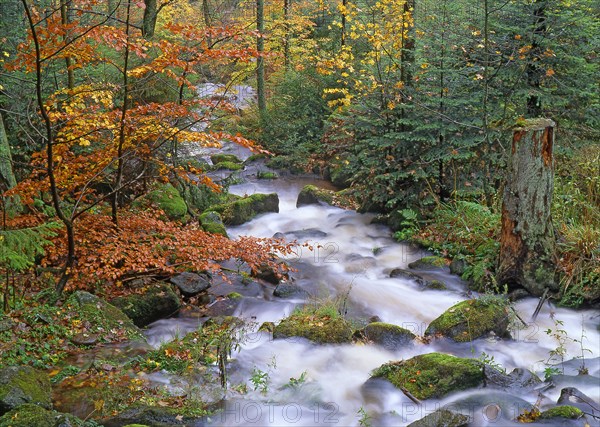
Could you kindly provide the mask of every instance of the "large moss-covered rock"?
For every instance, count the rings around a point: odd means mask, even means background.
[[[171,316],[179,311],[181,304],[179,298],[168,284],[162,283],[149,286],[142,294],[134,294],[124,297],[118,297],[111,301],[114,305],[122,310],[133,322],[137,327],[143,327],[157,320]]]
[[[238,164],[242,163],[242,160],[241,160],[236,156],[232,154],[214,154],[210,156],[212,163],[216,165],[216,164],[226,162],[234,163]]]
[[[44,408],[35,404],[24,404],[0,417],[0,427],[76,427],[97,426],[97,424],[88,423],[72,415],[60,413],[56,411],[44,409]]]
[[[442,353],[431,353],[420,355],[404,361],[392,362],[383,365],[374,371],[372,377],[386,379],[396,387],[406,390],[419,399],[441,398],[453,392],[481,386],[484,382],[483,366],[481,362],[471,359],[460,358]]]
[[[453,306],[429,324],[424,336],[440,336],[449,338],[457,342],[469,342],[493,332],[499,337],[508,336],[509,317],[508,313],[509,309],[507,300],[500,297],[495,298],[475,299],[461,302]]]
[[[0,369],[0,415],[12,410],[26,403],[31,403],[46,408],[52,408],[51,397],[51,386],[47,374],[30,367],[24,366],[12,366]]]
[[[355,203],[347,191],[341,191],[337,192],[330,190],[317,187],[313,185],[305,185],[302,189],[297,198],[296,206],[299,207],[307,205],[323,203],[342,208],[355,208]]]
[[[567,405],[562,406],[557,406],[549,409],[541,413],[540,418],[543,419],[552,419],[556,418],[573,419],[577,419],[583,416],[583,412],[578,408],[573,406]]]
[[[224,162],[220,162],[216,164],[212,167],[212,170],[216,171],[221,170],[230,170],[235,171],[240,170],[244,168],[243,164],[233,162],[225,161]]]
[[[91,324],[86,333],[97,335],[98,340],[103,341],[115,341],[111,337],[112,331],[116,330],[120,331],[119,337],[124,338],[145,340],[140,330],[125,313],[118,308],[94,295],[84,291],[76,291],[67,299],[67,305],[73,307],[78,311],[82,320]]]
[[[413,333],[406,329],[396,325],[380,322],[374,322],[369,324],[354,335],[393,351],[403,347],[409,346],[416,337]]]
[[[146,196],[150,201],[164,211],[169,219],[178,220],[184,219],[187,214],[187,204],[177,189],[167,182],[166,184],[158,184],[155,189]]]
[[[440,409],[428,415],[421,419],[412,423],[407,427],[465,427],[469,425],[470,418],[468,416],[445,409]]]
[[[209,209],[220,214],[225,224],[230,225],[240,225],[252,219],[258,214],[270,212],[279,212],[279,198],[276,193],[269,194],[254,194],[250,196],[237,199],[231,202],[214,206]]]
[[[125,410],[111,419],[103,420],[102,423],[105,427],[114,427],[128,425],[160,427],[182,426],[191,425],[197,425],[198,420],[188,416],[182,416],[177,408],[145,406],[138,405]]]
[[[226,237],[228,237],[226,229],[220,214],[214,211],[206,211],[200,215],[199,219],[201,224],[204,231],[215,234],[220,234]]]
[[[304,310],[293,314],[276,325],[273,331],[273,337],[276,339],[280,338],[297,337],[305,338],[316,343],[346,343],[351,342],[353,331],[348,321],[341,316],[322,313],[316,311]]]
[[[447,263],[446,259],[441,257],[435,256],[427,256],[429,257],[424,257],[417,260],[408,264],[408,267],[414,270],[432,270],[447,269]]]

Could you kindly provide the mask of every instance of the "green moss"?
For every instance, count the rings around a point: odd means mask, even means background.
[[[440,290],[446,290],[447,288],[444,282],[443,282],[439,280],[433,280],[427,283],[426,282],[425,288],[429,289]]]
[[[142,294],[134,294],[124,297],[120,297],[113,300],[112,303],[123,311],[133,322],[136,326],[141,327],[145,326],[152,322],[171,315],[177,312],[180,307],[181,303],[178,297],[173,290],[168,284],[160,284],[150,287]]]
[[[557,406],[549,409],[541,413],[540,418],[543,419],[560,418],[573,419],[577,419],[582,417],[583,413],[581,410],[575,407],[567,405],[562,406]]]
[[[246,197],[237,199],[231,202],[218,205],[211,207],[212,210],[220,214],[225,224],[230,225],[240,225],[250,220],[260,213],[275,212],[279,212],[279,199],[276,193],[270,194],[256,194]]]
[[[247,158],[244,163],[250,163],[261,159],[265,159],[268,158],[268,155],[263,153],[258,153],[260,154],[254,154]]]
[[[428,270],[442,268],[447,266],[447,260],[444,258],[436,256],[427,256],[429,257],[424,257],[416,261],[409,263],[409,268],[419,270]]]
[[[278,177],[277,173],[269,171],[260,171],[258,172],[257,173],[257,178],[259,179],[270,180],[277,179]]]
[[[297,198],[297,207],[304,205],[315,204],[322,202],[334,206],[342,208],[355,208],[355,201],[348,191],[344,190],[337,192],[330,190],[317,187],[313,185],[305,185],[302,189]]]
[[[453,306],[433,321],[431,323],[425,332],[425,336],[431,336],[440,335],[451,339],[458,342],[468,342],[483,336],[493,331],[499,336],[506,336],[509,322],[508,311],[508,303],[506,299],[501,297],[490,298],[469,300],[461,302]]]
[[[185,218],[187,214],[187,204],[177,189],[170,184],[158,184],[156,188],[147,195],[148,199],[154,204],[164,211],[168,218],[175,220],[181,220]]]
[[[54,411],[45,409],[37,405],[31,404],[25,404],[16,409],[9,412],[0,417],[0,427],[55,427],[62,426],[87,427],[98,426],[98,424],[91,422],[87,422],[68,414],[64,414]]]
[[[141,331],[137,328],[129,317],[118,308],[93,295],[83,291],[77,291],[68,298],[66,303],[68,307],[75,307],[79,313],[82,320],[88,322],[92,326],[88,329],[88,333],[98,334],[100,338],[107,341],[111,341],[108,337],[112,330],[120,330],[129,339],[145,339]]]
[[[224,161],[218,163],[214,165],[212,169],[215,170],[240,170],[244,168],[243,164],[228,161]]]
[[[236,156],[232,154],[214,154],[209,157],[214,165],[221,163],[226,163],[224,162],[239,164],[243,162]]]
[[[234,292],[230,292],[232,293],[227,294],[227,298],[235,300],[243,298],[243,297],[240,293]]]
[[[228,237],[226,229],[220,214],[214,211],[206,211],[200,215],[199,219],[203,229],[207,232],[215,234],[220,234],[226,237]]]
[[[414,357],[409,360],[384,364],[373,372],[373,378],[385,378],[398,388],[403,388],[407,390],[418,399],[441,398],[452,392],[480,386],[484,380],[482,363],[471,359],[466,359],[439,353],[431,353]]]
[[[340,315],[335,307],[328,305],[324,305],[319,307],[309,306],[297,311],[274,327],[273,334],[273,338],[302,337],[319,344],[326,343],[346,343],[351,341],[353,332],[352,328],[349,322]]]
[[[45,408],[51,408],[52,404],[51,399],[51,385],[48,377],[45,373],[29,367],[15,367],[3,368],[0,372],[0,414],[18,407],[23,404],[32,403],[39,405]]]

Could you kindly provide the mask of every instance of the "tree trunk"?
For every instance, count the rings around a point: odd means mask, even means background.
[[[13,170],[11,151],[4,125],[2,116],[0,113],[0,191],[4,192],[17,184]],[[21,205],[18,196],[12,196],[3,201],[4,215],[12,216],[21,210]]]
[[[544,48],[539,44],[546,36],[547,31],[546,18],[546,6],[547,0],[535,0],[534,13],[534,28],[532,36],[531,51],[531,57],[527,63],[526,72],[527,81],[529,88],[529,94],[527,98],[527,112],[526,117],[531,118],[541,117],[542,113],[542,106],[540,94],[540,86],[542,77],[544,73],[543,67],[540,65],[544,52]]]
[[[265,82],[264,55],[264,33],[265,29],[264,20],[264,0],[257,0],[256,6],[257,18],[257,29],[258,33],[257,40],[257,50],[258,54],[257,61],[257,87],[258,107],[262,117],[266,111]]]
[[[292,0],[284,0],[284,23],[285,27],[284,46],[284,65],[286,72],[290,71],[291,65],[290,55],[291,33],[290,23],[291,3]]]
[[[554,235],[551,217],[551,210],[553,191],[553,164],[554,122],[548,119],[529,119],[524,125],[514,129],[512,147],[503,199],[499,264],[497,280],[500,285],[506,284],[511,288],[522,287],[535,296],[541,296],[545,289],[556,290],[558,286],[555,280],[555,265],[553,261],[554,247]]]
[[[143,17],[142,34],[145,39],[151,39],[154,35],[158,12],[157,0],[144,0],[145,7]]]

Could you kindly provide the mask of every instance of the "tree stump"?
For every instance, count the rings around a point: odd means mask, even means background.
[[[522,287],[535,296],[541,296],[546,288],[556,290],[558,285],[555,279],[554,247],[555,243],[551,214],[554,169],[553,165],[554,121],[547,119],[530,119],[518,124],[514,131],[507,178],[503,196],[502,221],[499,262],[497,279],[500,285],[508,285],[511,289]]]

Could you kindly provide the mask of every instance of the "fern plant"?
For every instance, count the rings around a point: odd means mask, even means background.
[[[23,272],[32,267],[35,261],[36,256],[43,255],[45,246],[51,244],[49,238],[56,236],[55,229],[59,228],[59,224],[55,222],[49,222],[37,226],[19,229],[10,229],[0,230],[0,267],[5,273],[6,278],[3,297],[3,306],[5,313],[9,308],[10,278],[11,274]]]

